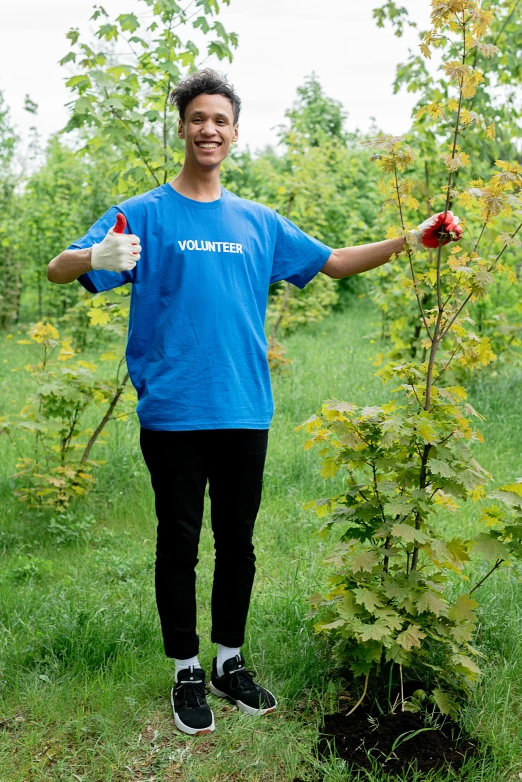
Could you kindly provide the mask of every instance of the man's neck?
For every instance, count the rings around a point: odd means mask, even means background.
[[[180,172],[170,184],[177,192],[186,197],[195,200],[203,202],[209,202],[217,200],[221,197],[220,172],[219,168],[208,170],[203,170],[199,168],[192,170],[187,166],[187,161]]]

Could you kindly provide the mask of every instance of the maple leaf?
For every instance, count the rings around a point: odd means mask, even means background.
[[[522,498],[522,481],[520,482],[511,483],[500,486],[500,489],[509,492],[513,492],[517,494]]]
[[[336,629],[343,627],[347,622],[343,619],[339,619],[329,622],[325,622],[321,621],[314,624],[314,630],[318,632]]]
[[[345,619],[349,619],[355,616],[359,613],[362,613],[362,607],[357,605],[354,596],[353,592],[349,592],[343,595],[343,599],[341,605],[338,610],[340,616]]]
[[[105,325],[110,322],[110,317],[109,313],[105,311],[98,308],[89,310],[88,315],[91,321],[91,325]]]
[[[379,641],[389,635],[389,628],[385,625],[378,622],[370,625],[365,625],[363,630],[358,633],[359,639],[363,642],[371,640]]]
[[[371,572],[378,563],[379,559],[378,554],[374,551],[364,551],[351,560],[351,569],[353,573],[360,571]]]
[[[518,247],[522,245],[522,243],[517,236],[512,236],[508,233],[502,231],[496,239],[496,242],[504,245],[507,247]],[[514,283],[518,282],[518,281],[515,275]],[[499,271],[501,266],[499,263]]]
[[[471,623],[464,624],[460,624],[455,627],[451,628],[450,633],[456,642],[460,644],[468,642],[472,640],[474,629],[474,625]]]
[[[465,594],[458,597],[454,605],[450,608],[449,615],[452,620],[459,624],[465,622],[475,623],[476,619],[476,615],[474,609],[478,608],[478,602]]]
[[[391,534],[396,537],[403,539],[410,543],[416,542],[422,544],[427,542],[429,538],[422,530],[418,530],[414,527],[408,524],[403,523],[399,523],[392,526],[391,530]]]
[[[397,631],[402,628],[403,620],[399,613],[388,608],[377,608],[373,613],[376,618],[385,622],[390,631]]]
[[[429,468],[431,472],[439,475],[443,477],[450,478],[455,476],[456,474],[454,470],[447,462],[437,459],[430,459],[428,463]]]
[[[417,427],[417,430],[426,443],[433,444],[437,442],[436,433],[432,425],[427,421],[420,422]]]
[[[454,562],[462,563],[470,560],[468,549],[468,543],[457,538],[446,542],[446,546],[452,557]]]
[[[454,654],[451,659],[457,671],[460,667],[464,671],[461,671],[471,678],[475,678],[476,676],[481,675],[481,670],[477,665],[471,658],[466,655],[460,654]]]
[[[399,665],[407,665],[409,661],[409,657],[406,651],[402,647],[397,644],[393,644],[391,647],[386,650],[385,658],[387,662],[393,662]]]
[[[337,474],[339,468],[335,460],[331,457],[323,460],[322,467],[320,471],[321,476],[326,479],[333,477]]]
[[[378,595],[373,591],[361,588],[357,588],[353,590],[353,594],[357,603],[364,606],[371,614],[375,608],[382,605]]]
[[[431,698],[439,710],[443,715],[448,715],[455,718],[458,713],[458,704],[453,698],[436,687],[432,692]]]
[[[328,401],[324,403],[322,409],[326,411],[327,410],[333,410],[339,412],[353,413],[357,409],[357,405],[351,403],[334,400],[332,401]]]
[[[516,492],[505,491],[501,489],[501,490],[490,492],[489,496],[492,498],[499,499],[508,506],[518,508],[522,508],[522,500],[519,494]]]
[[[474,35],[475,35],[477,39],[481,38],[488,30],[495,16],[494,12],[485,10],[479,8],[471,9],[470,18],[472,21]]]
[[[484,56],[488,58],[492,57],[496,54],[500,54],[500,49],[496,46],[492,44],[485,44],[476,42],[475,46],[480,53]]]
[[[466,109],[462,109],[460,117],[461,122],[466,125],[479,122],[479,117],[478,113]]]
[[[449,153],[442,156],[442,158],[448,170],[453,171],[457,170],[461,167],[469,165],[470,159],[468,155],[462,151],[456,151],[454,155]]]
[[[407,515],[414,509],[414,505],[406,499],[401,498],[397,498],[385,504],[383,508],[386,514],[394,516],[398,516]]]
[[[448,77],[452,80],[458,80],[462,79],[472,71],[471,66],[462,64],[457,60],[446,63],[443,67]]]
[[[504,560],[510,557],[509,549],[500,541],[496,538],[484,533],[480,533],[474,540],[472,544],[473,551],[482,555],[485,559],[492,560]]]
[[[426,591],[420,597],[416,605],[418,613],[422,613],[426,611],[429,611],[437,616],[446,616],[448,612],[448,606],[445,600],[435,593],[431,591]]]
[[[401,647],[407,651],[409,651],[413,648],[421,648],[421,642],[427,635],[421,630],[419,625],[414,624],[410,624],[406,629],[397,635],[396,641]]]

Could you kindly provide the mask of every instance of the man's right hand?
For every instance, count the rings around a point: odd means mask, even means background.
[[[98,244],[94,244],[91,249],[91,265],[93,270],[100,269],[117,272],[132,270],[140,258],[141,249],[140,240],[136,235],[122,233],[126,225],[126,220],[123,214],[119,213],[115,225],[108,232],[102,241]]]

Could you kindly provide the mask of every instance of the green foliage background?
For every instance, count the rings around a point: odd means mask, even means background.
[[[194,16],[173,0],[141,0],[147,16],[123,13],[112,20],[100,7],[94,12],[95,34],[90,41],[77,29],[68,34],[69,50],[62,59],[72,94],[68,126],[40,149],[37,139],[20,165],[21,144],[0,92],[0,342],[3,346],[0,402],[1,480],[0,552],[6,567],[0,579],[2,622],[0,697],[8,741],[0,745],[11,779],[144,779],[151,773],[220,781],[232,773],[242,780],[357,780],[334,759],[318,761],[313,744],[324,713],[357,702],[359,691],[340,678],[331,640],[314,634],[305,595],[320,609],[329,576],[367,591],[365,568],[353,579],[352,551],[334,552],[304,502],[344,519],[359,505],[336,473],[348,454],[329,454],[323,468],[294,429],[317,408],[325,430],[342,423],[347,437],[356,411],[358,431],[382,439],[387,415],[375,370],[424,362],[426,351],[413,289],[404,284],[404,258],[360,278],[335,281],[321,274],[301,292],[279,282],[270,290],[268,322],[277,408],[258,549],[262,565],[251,622],[248,654],[282,696],[281,718],[254,731],[221,713],[224,728],[215,753],[212,745],[191,756],[171,734],[163,702],[168,680],[155,623],[151,584],[153,521],[152,497],[136,446],[136,423],[123,360],[129,291],[90,297],[78,286],[48,285],[45,266],[113,204],[170,180],[182,165],[183,151],[174,133],[177,117],[167,99],[173,84],[211,55],[230,62],[239,40],[219,22],[220,2],[196,0]],[[319,76],[312,72],[300,87],[274,145],[263,150],[234,152],[224,166],[222,184],[237,194],[269,205],[333,248],[375,241],[397,230],[390,210],[382,209],[383,188],[362,134],[352,133],[342,105],[323,91]],[[514,780],[520,772],[520,695],[519,571],[517,564],[508,572],[496,572],[481,594],[481,607],[460,602],[458,577],[450,573],[419,598],[436,610],[450,602],[454,627],[478,620],[477,656],[485,655],[484,678],[475,681],[459,719],[485,742],[479,758],[459,779]],[[503,259],[510,274],[494,282],[469,308],[487,362],[480,358],[453,368],[452,383],[466,385],[470,400],[488,419],[481,426],[489,445],[480,461],[508,490],[515,522],[521,509],[514,480],[519,475],[521,306],[517,284],[522,256],[515,240]],[[481,189],[494,173],[497,158],[520,164],[522,2],[501,0],[481,4],[496,11],[485,44],[500,50],[476,49],[472,66],[484,73],[466,107],[465,150],[475,162],[472,180],[463,165],[452,180],[455,190]],[[417,151],[407,173],[416,195],[403,192],[404,219],[409,228],[445,205],[445,173],[439,164],[440,149],[448,146],[452,129],[441,121],[441,109],[453,96],[444,67],[452,57],[437,40],[428,42],[439,68],[415,50],[397,68],[395,90],[406,89],[418,95],[411,128],[402,141]],[[442,536],[476,537],[485,502],[478,496],[478,504],[459,511],[457,523],[446,506],[440,513]],[[377,26],[391,25],[398,36],[415,21],[392,0],[374,11]],[[511,542],[502,538],[493,552],[490,532],[478,560],[465,572],[480,580]],[[376,648],[353,655],[346,640],[331,632],[340,661],[365,674]],[[437,467],[440,486],[467,480],[475,469],[465,461]],[[404,415],[387,455],[389,469],[406,457]],[[434,699],[440,709],[454,713],[450,674]],[[202,590],[208,594],[212,545],[206,540],[201,571]],[[413,553],[420,529],[394,529]],[[148,736],[141,713],[152,735],[150,753],[130,747],[137,736]],[[429,623],[425,613],[419,629],[402,640],[415,649]],[[320,404],[331,398],[354,400],[354,411]],[[339,619],[333,593],[322,628]],[[388,515],[404,515],[390,487]],[[483,229],[485,243],[509,226],[502,224]],[[449,207],[473,211],[450,192]],[[467,656],[457,674],[477,674]],[[365,622],[382,606],[365,602]],[[386,773],[376,765],[369,780],[385,780]],[[434,259],[426,254],[420,274],[427,274]],[[433,292],[426,283],[423,300],[427,309]],[[78,702],[85,712],[71,719]],[[454,565],[462,549],[450,551]],[[136,704],[132,725],[125,720]]]

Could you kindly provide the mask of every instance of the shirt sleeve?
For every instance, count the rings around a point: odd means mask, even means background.
[[[317,275],[332,253],[332,249],[313,237],[305,233],[289,220],[276,213],[276,235],[270,284],[284,279],[301,289]]]
[[[134,282],[135,268],[128,271],[117,272],[104,270],[94,270],[78,276],[78,281],[88,292],[97,293],[119,287],[125,284]],[[84,249],[102,241],[110,228],[115,225],[117,213],[123,212],[121,208],[113,206],[93,224],[86,234],[68,247],[67,249]],[[126,233],[132,233],[127,220]]]

